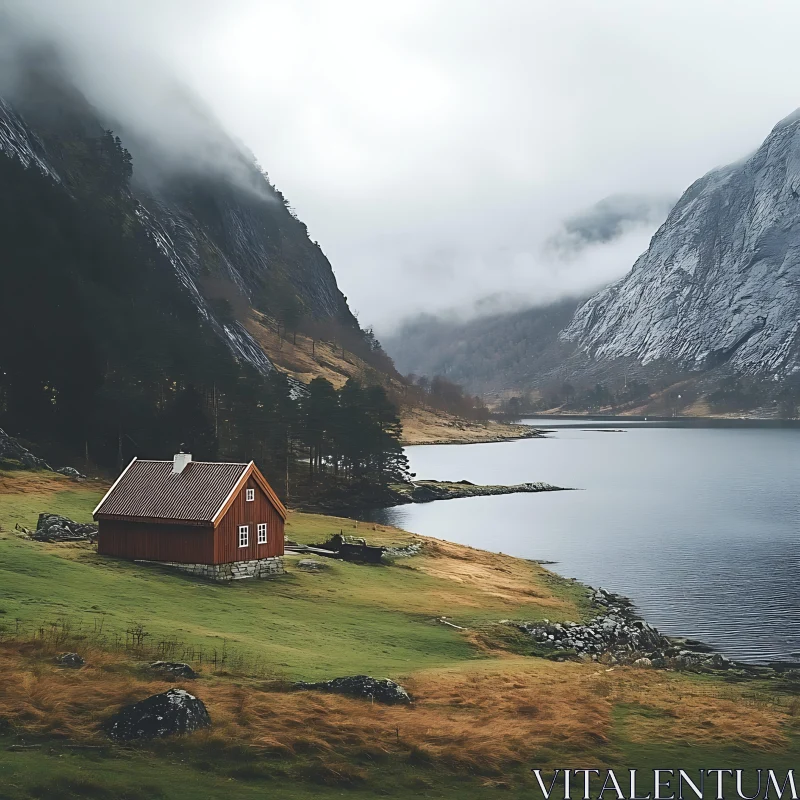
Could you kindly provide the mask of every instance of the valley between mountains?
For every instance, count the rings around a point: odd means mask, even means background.
[[[497,553],[451,542],[452,528],[432,537],[347,517],[366,507],[574,489],[541,483],[484,486],[411,474],[406,446],[481,443],[503,450],[513,438],[544,446],[539,429],[511,423],[531,414],[751,417],[796,420],[800,404],[800,115],[779,122],[751,157],[707,173],[686,190],[626,276],[592,295],[459,321],[420,317],[380,339],[354,315],[325,253],[266,170],[194,100],[176,89],[175,101],[200,137],[184,142],[192,158],[175,161],[154,142],[88,100],[54,49],[21,52],[0,98],[0,308],[0,701],[0,798],[125,800],[280,796],[288,798],[378,797],[531,797],[533,767],[548,770],[576,763],[606,767],[725,764],[789,768],[800,756],[800,675],[795,665],[748,666],[706,651],[702,643],[667,638],[639,618],[628,600],[556,575],[536,561]],[[43,512],[87,524],[98,501],[133,457],[164,460],[176,453],[185,461],[256,463],[288,512],[286,574],[221,585],[139,562],[101,556],[92,541],[40,541],[29,534]],[[106,736],[111,713],[169,688],[190,692],[205,703],[211,724],[188,735],[121,745]],[[337,678],[349,686],[396,681],[408,702],[384,704],[379,697],[326,691]],[[315,556],[337,536],[355,546],[386,548],[376,564]],[[237,529],[239,548],[254,544],[245,523]],[[170,675],[153,663],[180,662]],[[511,524],[498,513],[487,528]]]

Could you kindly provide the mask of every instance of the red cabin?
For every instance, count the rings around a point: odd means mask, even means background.
[[[160,564],[216,580],[230,580],[253,577],[259,578],[283,572],[285,507],[254,463],[225,463],[193,461],[190,454],[180,453],[171,461],[153,461],[134,458],[100,502],[93,514],[98,523],[98,550],[100,554]]]

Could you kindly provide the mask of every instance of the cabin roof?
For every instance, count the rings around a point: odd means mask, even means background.
[[[180,473],[173,472],[173,461],[142,460],[134,458],[94,510],[94,516],[130,518],[215,525],[219,520],[247,478],[252,474],[284,519],[287,511],[253,463],[235,463],[190,461]]]

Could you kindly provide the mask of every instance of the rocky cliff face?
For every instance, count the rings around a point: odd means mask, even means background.
[[[800,370],[800,110],[778,123],[752,157],[712,171],[689,187],[654,236],[649,247],[624,278],[591,298],[577,312],[561,336],[599,363],[627,356],[646,364],[662,359],[685,369],[709,369],[727,363],[736,373],[784,378]]]
[[[330,320],[357,331],[359,327],[336,283],[332,268],[317,244],[311,241],[305,225],[294,216],[284,199],[255,164],[254,159],[220,131],[214,133],[227,152],[220,154],[223,164],[236,160],[236,178],[231,178],[222,170],[165,172],[157,181],[141,179],[135,149],[131,182],[124,192],[136,205],[131,224],[139,225],[168,260],[187,296],[240,362],[246,362],[265,374],[273,369],[269,359],[235,315],[220,313],[218,299],[233,300],[235,306],[259,306],[279,317],[282,305],[291,303],[294,314],[317,320]],[[42,172],[75,196],[83,190],[86,142],[99,138],[108,125],[73,88],[55,86],[37,75],[24,91],[9,99],[0,98],[0,152]]]

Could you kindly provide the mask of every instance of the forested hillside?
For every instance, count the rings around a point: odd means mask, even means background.
[[[199,458],[256,459],[281,491],[335,476],[336,481],[391,480],[404,473],[397,414],[382,386],[364,386],[357,376],[344,376],[339,391],[322,379],[307,387],[278,370],[250,330],[275,329],[279,341],[295,340],[299,330],[347,349],[387,380],[396,374],[372,335],[361,330],[338,289],[330,265],[283,198],[251,160],[231,143],[252,185],[220,172],[165,172],[154,185],[152,159],[137,182],[137,160],[75,89],[58,76],[33,71],[0,106],[0,321],[5,331],[0,348],[0,426],[36,444],[39,452],[60,463],[73,461],[114,471],[132,456],[167,457],[183,442]],[[297,462],[309,456],[310,469]]]
[[[526,389],[534,385],[540,374],[562,361],[575,348],[558,340],[558,334],[569,321],[579,304],[577,300],[565,300],[558,303],[508,314],[501,314],[460,322],[425,315],[406,321],[397,333],[384,339],[385,346],[401,372],[431,376],[440,375],[465,386],[471,393],[490,394],[504,390]]]

